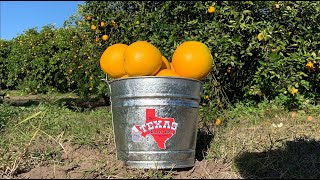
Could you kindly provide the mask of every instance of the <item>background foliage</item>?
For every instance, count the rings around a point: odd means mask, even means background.
[[[129,44],[139,40],[146,40],[157,46],[166,58],[170,61],[174,51],[178,45],[187,40],[201,41],[211,49],[214,61],[211,73],[204,81],[204,94],[201,104],[205,106],[222,108],[235,102],[241,101],[255,103],[265,100],[280,102],[290,108],[302,108],[306,104],[315,104],[320,96],[320,2],[312,1],[186,1],[87,1],[83,6],[79,6],[78,12],[67,21],[63,28],[58,29],[49,25],[42,28],[39,32],[35,29],[30,29],[10,41],[1,40],[0,61],[1,88],[24,90],[30,93],[44,93],[50,91],[68,92],[73,91],[82,96],[96,95],[108,96],[108,86],[101,80],[106,75],[99,69],[99,59],[105,49],[112,44],[119,43]],[[215,7],[215,12],[211,14],[206,11],[211,6]],[[102,35],[108,35],[108,40],[102,40]],[[98,29],[92,30],[90,25],[95,25]],[[311,68],[306,66],[308,62],[313,64]],[[100,21],[106,23],[102,28]],[[87,15],[92,18],[87,21]]]

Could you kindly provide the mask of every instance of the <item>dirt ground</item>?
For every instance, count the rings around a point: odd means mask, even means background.
[[[27,172],[18,173],[13,177],[2,177],[2,178],[25,179],[81,179],[85,178],[92,179],[103,179],[136,178],[134,177],[146,178],[154,175],[156,171],[150,171],[138,169],[130,169],[125,166],[123,162],[116,160],[115,154],[114,152],[107,154],[95,149],[91,149],[79,146],[73,146],[69,143],[64,143],[65,152],[62,154],[60,163],[44,163],[41,165],[36,165]],[[213,161],[203,160],[201,161],[196,161],[194,167],[185,169],[179,169],[169,172],[157,171],[162,173],[161,175],[157,175],[156,178],[163,178],[167,177],[177,179],[240,179],[239,175],[232,172],[230,164],[220,164]]]

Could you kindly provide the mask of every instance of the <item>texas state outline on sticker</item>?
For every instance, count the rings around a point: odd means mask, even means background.
[[[166,149],[165,143],[175,134],[178,126],[178,123],[174,122],[174,118],[164,118],[156,117],[155,114],[155,109],[146,109],[146,123],[142,125],[137,125],[133,126],[135,127],[134,129],[138,130],[141,134],[141,136],[146,137],[147,135],[151,135],[157,144],[160,149]]]

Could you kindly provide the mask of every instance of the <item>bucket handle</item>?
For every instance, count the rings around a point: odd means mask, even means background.
[[[108,75],[106,73],[106,77],[102,79],[99,79],[105,82],[109,85],[110,85],[108,79]]]
[[[111,95],[111,89],[110,84],[108,80],[108,75],[106,73],[106,77],[104,79],[100,79],[103,81],[107,83],[109,88],[110,93]]]

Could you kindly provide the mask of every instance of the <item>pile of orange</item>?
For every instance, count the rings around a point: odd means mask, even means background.
[[[159,49],[147,41],[138,41],[128,45],[119,43],[109,46],[103,53],[100,59],[100,67],[108,76],[115,79],[118,78],[122,78],[140,76],[170,76],[190,78],[200,80],[204,79],[210,72],[213,62],[213,58],[209,49],[205,44],[195,41],[186,41],[176,48],[172,57],[171,62],[169,62],[167,58],[163,56]]]

